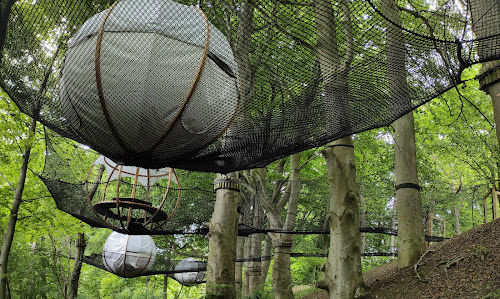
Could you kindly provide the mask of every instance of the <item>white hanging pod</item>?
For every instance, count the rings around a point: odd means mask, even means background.
[[[102,256],[103,258],[103,262],[107,270],[121,277],[129,278],[138,276],[149,270],[152,266],[154,262],[156,254],[156,247],[151,236],[147,235],[127,235],[116,232],[112,232],[108,237],[104,245]]]
[[[87,20],[70,41],[61,73],[59,88],[59,96],[63,112],[71,127],[94,149],[118,162],[150,168],[199,151],[217,140],[228,127],[235,115],[238,106],[237,67],[229,44],[222,33],[210,23],[202,11],[198,7],[184,5],[168,0],[120,0],[108,9]]]
[[[202,271],[203,267],[203,263],[191,257],[182,260],[175,266],[174,271],[187,271],[185,272],[174,273],[174,277],[177,281],[183,285],[188,286],[203,282],[203,280],[205,275],[205,271]],[[191,271],[193,272],[186,272]]]

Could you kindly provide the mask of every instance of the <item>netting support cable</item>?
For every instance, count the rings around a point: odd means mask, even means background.
[[[334,144],[326,146],[330,148],[337,147],[347,147],[354,148],[354,145],[348,144]]]
[[[406,188],[415,189],[420,191],[422,188],[418,184],[410,183],[403,183],[395,186],[395,190],[397,191],[397,190]]]

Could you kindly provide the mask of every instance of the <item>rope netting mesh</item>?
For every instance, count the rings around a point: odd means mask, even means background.
[[[63,136],[88,145],[117,162],[150,168],[169,167],[222,173],[263,166],[279,158],[358,132],[386,125],[460,83],[462,70],[475,63],[493,61],[500,58],[500,4],[495,0],[473,1],[464,0],[408,1],[374,0],[366,1],[328,0],[274,1],[254,0],[232,1],[178,1],[191,7],[166,0],[122,0],[110,9],[114,1],[38,0],[2,0],[1,5],[0,36],[1,61],[0,86],[14,100],[21,110]],[[393,78],[398,78],[408,86],[394,86]]]
[[[271,169],[268,177],[261,178],[251,171],[241,176],[241,196],[238,207],[239,219],[238,236],[248,236],[253,234],[282,233],[297,235],[329,235],[327,216],[330,192],[327,177],[309,177],[304,173],[300,182],[299,204],[296,213],[294,230],[271,229],[261,201],[268,199],[276,207],[279,218],[285,219],[287,212],[286,206],[278,204],[282,199],[286,199],[290,192],[289,187],[294,183],[285,174],[272,176]],[[145,201],[144,194],[126,177],[116,178],[108,184],[105,180],[97,182],[95,180],[87,181],[89,171],[98,154],[83,146],[66,142],[56,136],[51,137],[46,134],[46,158],[43,171],[39,176],[44,182],[56,203],[57,208],[95,227],[107,227],[102,216],[90,207],[101,201],[105,200],[103,194],[107,192],[115,197],[117,185],[128,195],[133,189],[138,203]],[[148,231],[129,229],[121,232],[132,234],[167,235],[180,234],[188,234],[204,235],[208,234],[208,225],[213,214],[215,201],[215,193],[214,189],[215,175],[210,173],[176,170],[179,184],[168,185],[168,180],[159,180],[150,186],[148,201],[154,206],[163,199],[166,189],[170,188],[171,196],[167,196],[164,206],[168,213],[175,209],[179,187],[181,194],[179,204],[173,216],[159,227],[143,225]],[[460,213],[460,224],[465,227],[472,227],[484,222],[484,197],[490,189],[488,185],[464,185],[458,190],[451,190],[448,183],[423,183],[421,192],[424,206],[423,220],[430,213],[437,218],[447,219],[446,229],[449,237],[455,226],[455,212],[449,209],[451,203]],[[391,235],[397,235],[397,219],[394,206],[395,200],[394,182],[388,179],[380,182],[357,182],[361,232]],[[94,194],[90,200],[86,188],[88,183],[95,187]],[[117,204],[128,204],[119,199]],[[126,205],[123,211],[130,211]],[[108,177],[104,171],[103,177]],[[121,224],[115,224],[119,229]],[[439,237],[445,236],[432,234]]]

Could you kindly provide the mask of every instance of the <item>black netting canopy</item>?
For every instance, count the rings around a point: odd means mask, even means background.
[[[364,1],[332,0],[242,0],[202,1],[132,0],[111,1],[103,0],[2,0],[0,24],[0,85],[23,111],[61,135],[87,145],[118,163],[149,168],[172,167],[200,171],[225,172],[262,166],[283,156],[317,146],[350,134],[386,125],[460,83],[462,70],[475,63],[493,61],[500,58],[500,3],[495,0],[370,0]]]

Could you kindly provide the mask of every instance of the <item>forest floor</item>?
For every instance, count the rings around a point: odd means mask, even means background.
[[[500,298],[500,219],[477,227],[443,242],[430,246],[417,265],[416,270],[413,266],[397,271],[396,262],[394,261],[365,273],[364,278],[366,286],[366,298],[372,299],[415,298],[468,298],[487,299]],[[301,298],[305,299],[328,299],[328,294],[324,291],[319,291]]]

